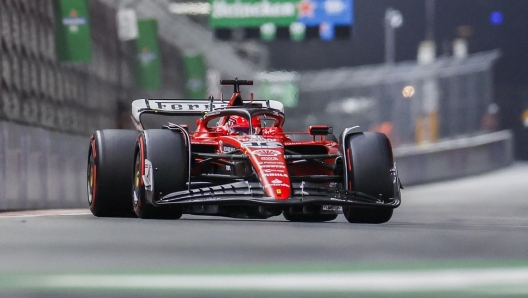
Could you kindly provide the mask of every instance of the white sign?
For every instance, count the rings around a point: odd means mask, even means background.
[[[117,14],[118,36],[121,41],[126,41],[138,38],[138,32],[137,19],[136,14],[134,9],[120,9]]]

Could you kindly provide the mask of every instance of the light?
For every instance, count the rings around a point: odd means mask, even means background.
[[[495,26],[499,25],[503,22],[504,18],[502,12],[498,11],[493,11],[490,15],[490,23]]]
[[[409,85],[410,86],[405,86],[402,91],[402,93],[403,97],[408,98],[412,97],[414,95],[415,91],[414,87]]]
[[[403,23],[403,17],[401,13],[397,10],[395,10],[390,8],[386,11],[385,15],[385,19],[388,25],[392,28],[396,28],[400,27]]]
[[[522,118],[523,124],[527,129],[528,127],[528,109],[524,111],[522,115]]]

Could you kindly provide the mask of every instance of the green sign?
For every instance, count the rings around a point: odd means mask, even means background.
[[[277,100],[282,102],[285,107],[296,107],[298,103],[298,96],[299,90],[295,83],[289,82],[264,82],[259,85],[257,92],[257,99],[268,100]]]
[[[201,99],[205,99],[207,90],[206,81],[206,66],[204,62],[203,56],[199,54],[193,54],[189,55],[184,55],[183,59],[184,61],[185,73],[186,77],[185,96],[186,98]]]
[[[56,45],[57,59],[62,62],[91,62],[91,45],[89,21],[88,8],[86,0],[56,0]]]
[[[296,21],[298,16],[297,7],[299,0],[247,0],[243,1],[237,0],[210,0],[211,7],[210,20],[210,27],[216,28],[251,27],[259,27],[264,24],[269,23],[273,23],[277,26],[287,26]]]
[[[139,35],[136,41],[137,60],[136,75],[136,82],[139,88],[146,89],[158,89],[162,87],[161,72],[161,60],[158,42],[158,25],[156,19],[144,19],[142,20],[138,20],[138,31]]]

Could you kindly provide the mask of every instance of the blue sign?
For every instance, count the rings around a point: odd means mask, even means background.
[[[323,23],[326,23],[332,25],[346,25],[348,26],[353,25],[353,0],[301,0],[298,5],[298,22],[304,23],[307,26],[318,26]]]

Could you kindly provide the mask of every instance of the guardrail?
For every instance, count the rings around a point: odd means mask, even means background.
[[[89,136],[72,135],[0,120],[0,210],[13,210],[87,207],[86,178],[87,149],[89,142]],[[425,146],[418,146],[395,148],[394,152],[401,180],[404,185],[409,185],[465,176],[480,173],[509,165],[513,161],[512,144],[512,135],[508,130],[496,133],[441,142]]]

